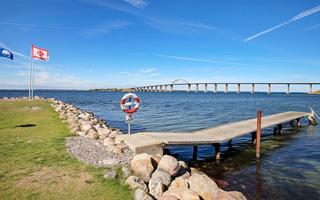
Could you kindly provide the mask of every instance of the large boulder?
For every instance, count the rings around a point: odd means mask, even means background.
[[[217,195],[217,193],[219,189],[216,183],[206,175],[202,173],[193,173],[189,179],[188,178],[188,183],[190,187],[190,189],[196,192],[200,195],[203,200],[214,200]]]
[[[163,197],[169,196],[173,196],[177,198],[177,199],[186,200],[200,200],[200,199],[199,195],[195,192],[191,190],[187,189],[178,189],[174,190],[169,190],[165,192],[164,191]]]
[[[134,173],[140,177],[145,182],[149,182],[149,181],[154,170],[154,169],[150,155],[143,153],[144,154],[139,154],[134,156],[131,162],[131,168]]]
[[[158,169],[168,172],[171,176],[175,176],[178,172],[180,168],[180,166],[177,159],[169,155],[164,155],[161,159],[158,166]]]
[[[89,129],[93,128],[90,122],[86,121],[82,121],[81,125],[80,126],[81,130],[85,131],[86,133]]]
[[[109,135],[111,131],[107,128],[105,128],[99,127],[101,128],[97,128],[97,133],[98,131],[99,136],[103,136],[108,137],[108,135]]]
[[[168,172],[160,170],[161,169],[157,169],[152,175],[152,179],[156,179],[160,180],[162,184],[168,187],[170,184],[172,180],[171,176]]]
[[[161,181],[162,180],[151,178],[149,181],[149,193],[154,197],[157,199],[161,197],[164,191],[164,186]]]
[[[94,128],[90,128],[92,129],[89,129],[86,135],[87,138],[94,139],[94,140],[98,139],[99,136],[97,132]]]
[[[154,200],[154,198],[148,194],[148,193],[143,190],[139,188],[135,191],[134,195],[134,199],[137,200]]]
[[[173,181],[172,182],[169,187],[168,190],[186,189],[190,188],[189,187],[187,180],[182,177],[178,177]]]
[[[103,141],[103,145],[107,147],[110,146],[114,146],[115,145],[114,140],[113,140],[110,138],[105,138]]]
[[[139,188],[146,192],[148,192],[148,188],[147,186],[140,177],[134,176],[129,176],[126,180],[125,182],[130,188],[134,190]]]

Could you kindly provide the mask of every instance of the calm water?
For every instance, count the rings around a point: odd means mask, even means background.
[[[191,162],[192,165],[205,171],[218,182],[220,186],[227,190],[238,190],[242,192],[250,199],[320,199],[320,126],[308,126],[305,121],[302,128],[298,129],[287,125],[283,136],[273,136],[271,129],[263,130],[262,145],[262,157],[258,163],[255,159],[255,154],[249,136],[234,139],[232,148],[222,145],[224,160],[218,163],[212,159],[214,154],[213,148],[209,146],[199,147],[199,162]],[[269,95],[260,93],[252,94],[247,93],[237,94],[231,93],[227,94],[179,93],[137,93],[142,101],[142,107],[134,117],[133,132],[142,131],[191,131],[238,120],[256,117],[256,109],[261,109],[264,115],[292,110],[297,111],[308,111],[311,106],[316,112],[320,113],[320,96],[315,95],[297,94],[286,95],[282,94],[273,94]],[[120,111],[119,102],[124,93],[72,91],[38,91],[36,95],[47,97],[53,97],[75,105],[82,109],[94,112],[98,117],[108,120],[109,124],[126,132],[125,115]],[[191,159],[192,147],[169,147],[170,152],[187,161]],[[27,91],[0,91],[0,97],[7,96],[27,96]]]

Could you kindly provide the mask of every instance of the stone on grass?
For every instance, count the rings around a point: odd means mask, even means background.
[[[108,171],[105,175],[104,173],[104,178],[109,179],[116,179],[117,175],[116,172],[112,171],[109,172]]]
[[[157,169],[152,175],[152,179],[159,179],[163,185],[167,186],[167,188],[170,184],[172,180],[171,175],[167,172]]]
[[[149,181],[149,193],[154,197],[157,199],[161,197],[164,191],[164,186],[161,181],[161,180],[153,178],[152,177]]]
[[[137,200],[154,200],[154,198],[148,194],[148,193],[143,190],[139,188],[135,191],[134,195],[134,199]]]
[[[140,177],[134,176],[130,176],[126,179],[125,184],[126,184],[132,189],[134,190],[139,188],[146,192],[148,192],[148,188],[147,186]]]
[[[178,172],[180,168],[180,166],[177,159],[173,157],[168,155],[164,155],[161,159],[159,163],[158,168],[169,173],[171,176],[175,176]]]
[[[149,181],[154,170],[154,169],[150,155],[146,154],[147,153],[143,153],[134,156],[131,162],[131,170],[137,175],[145,182],[149,182]]]
[[[119,161],[117,159],[113,158],[108,158],[110,159],[106,159],[102,161],[103,166],[104,166],[108,168],[112,168],[119,164]]]
[[[188,179],[188,183],[190,187],[190,189],[196,192],[200,195],[203,200],[214,200],[217,195],[217,193],[219,189],[216,183],[206,175],[205,174],[195,173],[191,175],[192,176]]]
[[[122,173],[123,177],[127,178],[128,177],[131,175],[131,171],[129,167],[123,166],[122,166],[121,170],[122,168]]]
[[[174,190],[169,190],[165,192],[164,191],[163,197],[169,196],[173,196],[177,198],[177,199],[186,200],[200,200],[200,199],[199,195],[195,192],[191,190],[187,189],[178,189]]]
[[[182,177],[178,177],[173,181],[172,182],[169,187],[168,190],[186,189],[190,188],[189,187],[187,180]]]

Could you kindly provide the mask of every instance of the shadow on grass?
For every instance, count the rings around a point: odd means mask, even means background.
[[[24,125],[18,125],[14,127],[16,128],[24,128],[37,126],[34,124],[22,124]]]

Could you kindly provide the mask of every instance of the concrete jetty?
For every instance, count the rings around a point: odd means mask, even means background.
[[[208,144],[214,145],[216,152],[216,158],[220,159],[220,144],[224,142],[230,141],[234,138],[248,134],[252,134],[252,143],[255,139],[255,133],[257,130],[257,118],[249,119],[226,124],[206,129],[190,132],[141,132],[130,135],[122,135],[118,136],[117,140],[124,141],[127,146],[136,153],[141,153],[145,152],[151,154],[163,154],[163,148],[168,145],[194,145],[194,157],[196,157],[197,151],[197,145]],[[295,121],[298,126],[301,118],[307,117],[312,123],[316,123],[313,113],[303,112],[298,112],[290,111],[286,112],[267,116],[261,118],[261,129],[271,127],[275,127],[275,132],[281,132],[282,124]]]

